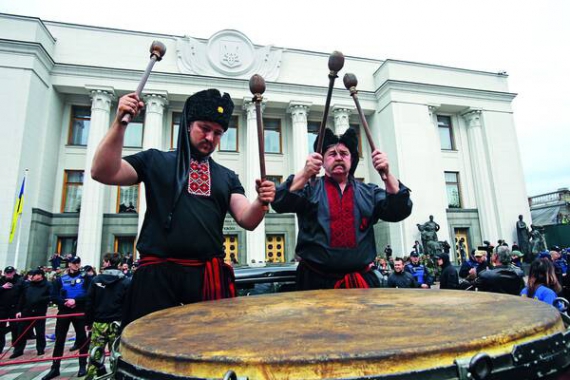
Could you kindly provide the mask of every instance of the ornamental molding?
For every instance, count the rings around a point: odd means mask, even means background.
[[[109,113],[113,100],[115,99],[114,93],[114,89],[111,87],[104,87],[86,86],[85,88],[89,91],[91,98],[92,102],[91,106],[92,110],[101,110]]]
[[[168,103],[167,97],[162,94],[158,94],[153,92],[154,93],[145,94],[144,97],[146,109],[146,113],[154,113],[162,115],[164,112],[165,107]]]
[[[243,101],[242,108],[247,114],[247,119],[249,120],[251,119],[256,120],[256,111],[255,102],[252,101],[251,98],[244,98]],[[267,99],[264,98],[261,102],[260,107],[261,105],[261,109],[262,117],[263,119],[263,112],[267,103]]]
[[[293,123],[307,123],[307,119],[311,104],[313,104],[309,102],[290,102],[289,106],[287,107],[286,112],[291,114],[291,116]]]
[[[205,76],[225,76],[240,79],[248,79],[254,74],[259,74],[267,81],[275,81],[279,75],[283,49],[275,48],[271,45],[255,47],[246,35],[236,30],[226,29],[218,32],[211,36],[209,40],[205,41],[186,36],[177,39],[177,62],[180,72],[186,74]]]
[[[431,94],[441,96],[453,96],[467,98],[506,102],[510,103],[518,95],[514,93],[493,91],[481,89],[458,87],[443,85],[423,83],[392,80],[386,80],[375,92],[375,96],[378,101],[392,91],[398,91],[409,92],[417,94]],[[360,99],[360,91],[359,96]]]
[[[471,127],[480,127],[481,125],[481,120],[482,110],[477,109],[475,110],[471,110],[461,115],[466,121],[468,126]]]

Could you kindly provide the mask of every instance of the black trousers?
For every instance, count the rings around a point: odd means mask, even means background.
[[[9,331],[11,334],[12,343],[16,341],[18,333],[18,322],[0,322],[0,353],[3,352],[6,342],[6,335]],[[16,313],[16,309],[8,308],[2,308],[0,311],[0,319],[11,319],[15,318]]]
[[[76,333],[76,345],[80,347],[79,353],[84,354],[88,353],[89,345],[87,342],[87,337],[85,331],[85,317],[70,317],[68,318],[58,318],[56,323],[55,332],[55,342],[53,354],[53,358],[63,356],[65,343],[70,325],[72,324]],[[81,310],[69,309],[72,311],[59,312],[58,316],[69,314],[81,313],[85,311]],[[87,361],[87,357],[79,357],[79,365],[85,365]],[[57,359],[53,361],[53,365],[59,367],[60,360]]]
[[[19,339],[17,344],[15,345],[14,352],[23,352],[25,348],[27,341],[34,330],[36,337],[36,351],[44,351],[46,346],[45,327],[46,323],[46,319],[39,319],[34,321],[25,321],[19,322],[18,335]],[[24,310],[22,313],[22,318],[29,317],[45,316],[48,310],[34,310],[28,311]],[[33,322],[33,327],[28,330],[24,336],[22,336],[26,330]]]
[[[122,328],[131,322],[153,312],[176,306],[198,302],[202,300],[202,289],[204,273],[203,267],[188,267],[168,262],[140,267],[135,271],[126,299],[123,312]]]

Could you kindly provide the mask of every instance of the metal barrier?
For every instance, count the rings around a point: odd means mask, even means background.
[[[6,323],[32,321],[10,346],[0,357],[0,367],[15,365],[50,361],[72,359],[82,357],[89,357],[89,354],[78,354],[56,357],[42,358],[21,360],[17,360],[2,362],[1,361],[16,345],[22,338],[26,336],[37,320],[56,318],[54,319],[60,318],[83,317],[86,313],[75,313],[73,314],[52,315],[18,318],[0,319],[0,323],[5,321]],[[90,343],[90,333],[85,342],[78,350],[79,351]],[[109,352],[106,352],[105,356],[109,356]]]

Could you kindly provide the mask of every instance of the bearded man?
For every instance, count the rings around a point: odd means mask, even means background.
[[[140,253],[140,262],[127,296],[123,325],[152,312],[170,307],[206,300],[225,298],[235,296],[235,281],[232,267],[224,263],[223,228],[225,216],[228,211],[239,225],[248,230],[253,230],[265,217],[264,205],[274,199],[275,185],[270,181],[256,180],[257,199],[250,203],[237,175],[229,169],[215,162],[211,156],[228,128],[234,106],[229,94],[221,94],[217,89],[208,89],[194,94],[186,100],[181,119],[177,150],[167,152],[151,149],[136,154],[121,158],[124,136],[127,125],[120,123],[124,114],[137,115],[144,105],[135,93],[121,97],[119,102],[117,114],[112,126],[95,153],[91,173],[94,179],[105,184],[126,186],[144,182],[147,208],[136,248]]]

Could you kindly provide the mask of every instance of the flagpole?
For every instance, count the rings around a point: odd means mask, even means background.
[[[18,218],[17,224],[16,228],[18,229],[17,232],[17,239],[13,266],[14,268],[18,268],[18,263],[20,247],[21,237],[21,230],[20,226],[22,218],[23,218],[21,214]],[[25,169],[23,182],[25,183],[29,170],[30,169]],[[22,200],[24,195],[25,194],[22,194]],[[23,211],[22,209],[22,213],[23,215]],[[25,188],[24,191],[25,193]]]

